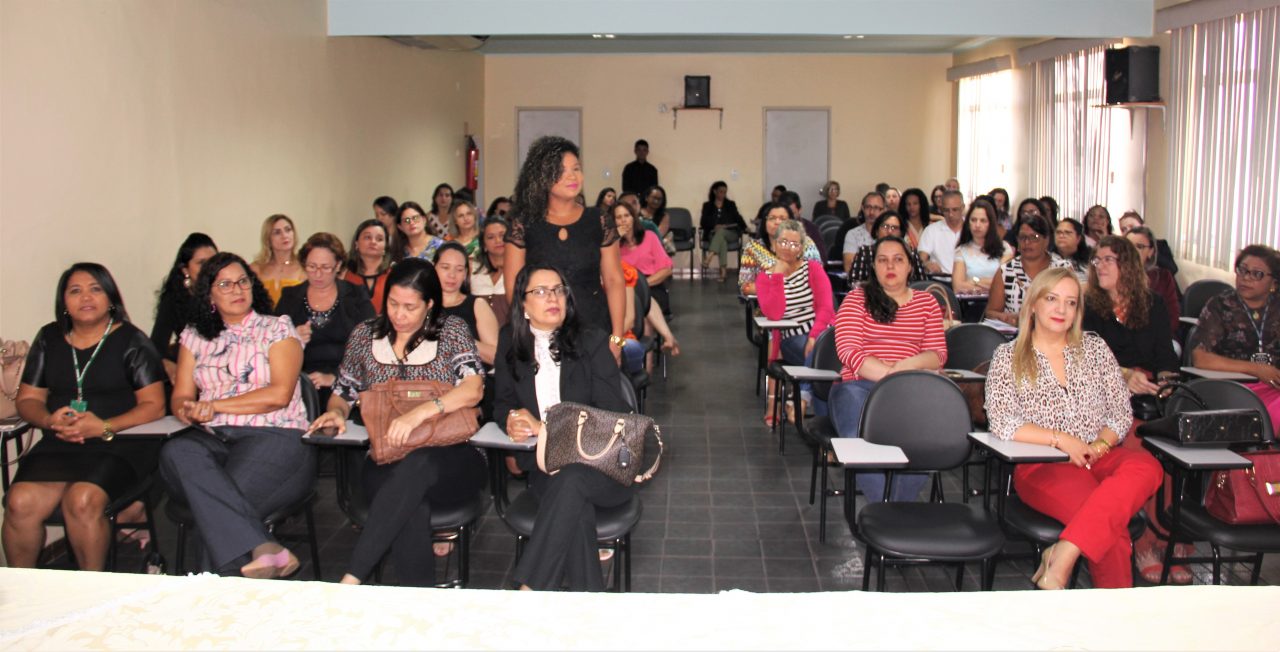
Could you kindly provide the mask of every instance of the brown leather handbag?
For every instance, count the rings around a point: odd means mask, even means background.
[[[663,446],[658,425],[650,418],[644,415],[614,412],[572,402],[562,402],[548,410],[547,418],[538,437],[536,455],[539,468],[552,476],[568,464],[584,464],[596,469],[624,486],[649,480],[659,467]],[[642,473],[637,470],[643,464],[646,436],[652,430],[658,445],[658,454],[651,467]]]
[[[1240,453],[1252,461],[1253,467],[1246,469],[1220,470],[1214,473],[1205,497],[1205,508],[1208,513],[1223,522],[1235,525],[1264,524],[1280,524],[1280,451],[1269,450]]]
[[[437,447],[455,445],[469,440],[479,429],[476,408],[464,408],[427,419],[412,430],[407,442],[402,446],[393,446],[387,440],[388,429],[394,419],[426,403],[430,403],[452,390],[454,385],[438,381],[423,380],[419,381],[391,380],[373,385],[367,390],[360,393],[360,406],[364,424],[369,434],[370,454],[376,464],[383,465],[401,460],[413,450],[424,447]]]

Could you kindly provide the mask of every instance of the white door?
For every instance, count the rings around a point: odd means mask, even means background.
[[[800,195],[805,212],[818,201],[822,187],[829,180],[830,146],[830,113],[828,108],[813,109],[765,109],[765,169],[762,201],[768,201],[773,188],[780,183]]]

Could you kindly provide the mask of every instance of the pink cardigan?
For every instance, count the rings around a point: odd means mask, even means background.
[[[815,319],[809,334],[810,339],[815,339],[834,321],[833,294],[829,279],[822,264],[814,260],[806,260],[808,268],[809,282],[813,296]],[[757,299],[762,313],[766,318],[773,320],[781,319],[786,309],[786,302],[784,286],[785,279],[782,275],[762,272],[756,278]],[[769,360],[773,361],[780,356],[781,331],[775,330],[771,334],[772,340],[770,348]]]
[[[623,261],[637,268],[640,273],[649,276],[663,269],[673,267],[672,259],[667,255],[659,238],[652,232],[645,228],[643,241],[635,247],[620,246],[620,254]]]

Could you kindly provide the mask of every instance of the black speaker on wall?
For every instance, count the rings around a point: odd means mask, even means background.
[[[687,75],[685,78],[685,93],[684,106],[696,108],[710,108],[710,76],[693,76]]]
[[[1158,87],[1159,77],[1159,54],[1160,50],[1158,46],[1130,46],[1125,48],[1109,49],[1104,52],[1105,86],[1105,104],[1115,104],[1133,102],[1160,102]]]

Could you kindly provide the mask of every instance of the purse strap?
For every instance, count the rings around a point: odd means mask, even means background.
[[[954,314],[952,310],[950,301],[943,287],[937,283],[931,283],[926,287],[926,291],[931,295],[943,306],[944,314],[944,320],[949,323],[954,321]]]
[[[660,465],[662,455],[664,451],[664,444],[661,437],[660,427],[655,421],[653,428],[658,446],[659,450],[654,462],[648,470],[636,476],[635,482],[642,483],[651,479],[657,471]]]
[[[1180,393],[1198,405],[1201,410],[1205,410],[1209,409],[1206,401],[1193,389],[1187,384],[1180,382],[1169,382],[1157,391],[1156,396],[1159,403],[1160,415],[1167,415],[1167,406],[1174,396]]]

